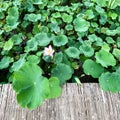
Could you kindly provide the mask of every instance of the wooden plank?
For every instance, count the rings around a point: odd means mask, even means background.
[[[115,94],[108,92],[104,92],[100,89],[98,84],[94,83],[91,84],[85,83],[81,86],[80,86],[76,84],[67,84],[63,86],[63,91],[61,97],[56,99],[50,100],[45,101],[42,105],[42,106],[34,110],[29,110],[20,108],[16,102],[15,94],[11,86],[12,85],[6,85],[0,86],[0,120],[120,120],[120,93],[116,94]]]

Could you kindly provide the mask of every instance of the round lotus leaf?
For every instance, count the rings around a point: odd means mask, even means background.
[[[68,43],[68,39],[66,35],[61,35],[63,34],[59,35],[55,37],[54,36],[53,43],[54,45],[60,47],[58,46],[62,46]]]
[[[69,47],[69,48],[65,50],[65,53],[70,57],[79,59],[79,56],[80,52],[77,48],[73,47]]]
[[[85,32],[89,29],[90,25],[90,23],[82,18],[79,17],[75,19],[73,23],[74,23],[75,30],[79,32]]]
[[[83,65],[83,69],[85,74],[90,75],[94,78],[99,78],[99,77],[104,71],[104,69],[101,65],[90,59],[87,59],[84,63]]]
[[[99,62],[103,67],[114,66],[116,65],[116,61],[114,57],[111,53],[106,51],[102,49],[100,51],[95,53],[95,57],[98,64]]]

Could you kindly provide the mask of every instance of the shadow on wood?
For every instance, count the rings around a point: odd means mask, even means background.
[[[108,92],[104,92],[100,89],[98,84],[97,83],[93,83],[91,84],[85,83],[80,86],[76,84],[71,83],[70,85],[69,83],[63,86],[63,92],[60,98],[45,101],[42,105],[42,106],[36,109],[31,111],[29,110],[20,108],[16,102],[16,99],[15,94],[11,86],[12,85],[6,85],[0,86],[0,120],[120,120],[120,94],[115,94]]]

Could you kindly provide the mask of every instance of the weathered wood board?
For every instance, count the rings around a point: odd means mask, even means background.
[[[108,92],[104,92],[100,89],[98,84],[96,83],[90,83],[92,84],[85,83],[80,86],[76,84],[67,84],[63,86],[63,91],[61,97],[56,99],[50,100],[45,101],[42,105],[43,106],[36,108],[38,109],[32,110],[22,109],[17,103],[15,94],[11,86],[12,85],[1,85],[0,88],[0,120],[120,120],[120,93],[115,94]]]

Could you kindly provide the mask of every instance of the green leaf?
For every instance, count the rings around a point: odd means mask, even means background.
[[[84,19],[79,17],[75,19],[73,23],[74,23],[75,30],[79,32],[85,32],[89,29],[90,25],[90,23]]]
[[[79,59],[79,56],[80,52],[77,48],[73,47],[70,47],[66,49],[65,52],[69,57],[75,58]]]
[[[37,46],[38,44],[35,38],[31,38],[31,39],[27,41],[27,44],[25,48],[25,52],[36,51],[37,50]]]
[[[71,23],[73,19],[73,16],[71,15],[69,15],[65,13],[63,13],[62,16],[63,21],[67,23]]]
[[[62,62],[63,58],[63,53],[61,52],[57,53],[56,52],[53,59],[54,61],[54,63],[58,64]]]
[[[108,72],[104,73],[100,76],[99,81],[101,88],[105,91],[118,92],[120,91],[120,74],[116,72],[110,73],[111,72]]]
[[[91,9],[86,11],[86,15],[88,20],[91,19],[93,19],[95,17],[93,11]]]
[[[120,6],[120,1],[118,0],[109,0],[109,4],[108,2],[109,8],[114,9],[118,6]]]
[[[100,51],[95,53],[95,57],[97,62],[100,63],[103,67],[114,66],[116,65],[116,61],[113,55],[110,53],[102,49]]]
[[[8,67],[9,65],[13,60],[12,58],[8,56],[4,56],[0,61],[0,69],[3,69]]]
[[[54,45],[60,47],[58,46],[62,46],[68,43],[68,39],[66,35],[61,35],[63,34],[56,36],[55,37],[53,40],[53,43]]]
[[[18,71],[14,72],[13,77],[13,87],[17,94],[17,99],[19,104],[23,107],[29,107],[27,108],[32,109],[37,107],[42,104],[43,101],[47,98],[48,98],[50,91],[48,78],[47,80],[46,78],[42,76],[42,71],[40,67],[35,64],[25,63]]]
[[[113,49],[113,54],[118,60],[119,62],[120,60],[120,50],[116,48]]]
[[[22,33],[20,33],[15,35],[14,35],[10,38],[13,40],[15,45],[17,45],[21,44],[22,40],[23,42],[22,37]]]
[[[106,4],[106,0],[93,0],[97,2],[96,3],[102,7],[104,7],[108,4]]]
[[[84,43],[80,46],[79,50],[80,48],[80,53],[85,55],[86,57],[90,57],[94,55],[94,49],[91,47],[92,46],[86,43]]]
[[[24,64],[26,60],[25,61],[26,54],[22,54],[24,55],[21,55],[19,60],[13,63],[13,64],[10,68],[10,72],[18,71],[23,65]]]
[[[26,14],[25,18],[23,19],[31,21],[32,22],[38,22],[36,21],[41,20],[41,14],[36,14],[30,13],[32,14]]]
[[[85,73],[85,74],[90,75],[94,78],[99,78],[99,77],[104,71],[104,69],[101,65],[90,59],[88,59],[84,62],[83,67],[83,69]]]
[[[104,42],[101,49],[105,50],[105,51],[109,52],[110,50],[109,44],[108,44]]]
[[[38,56],[34,55],[29,55],[27,58],[28,62],[31,63],[38,64],[40,62],[40,58]]]
[[[106,40],[108,44],[110,44],[115,43],[115,42],[112,37],[106,37]]]
[[[69,24],[65,26],[65,29],[68,31],[73,30],[73,26],[70,24]]]
[[[43,4],[43,0],[31,0],[32,3],[36,5],[38,5]]]
[[[19,12],[17,7],[12,7],[8,9],[8,16],[6,17],[6,21],[7,25],[13,27],[13,28],[18,25],[17,21],[19,17]]]
[[[49,80],[50,92],[50,94],[48,98],[55,98],[60,96],[62,91],[60,85],[59,79],[55,77],[51,77]]]
[[[52,69],[51,74],[52,76],[56,77],[60,80],[60,84],[63,84],[67,81],[65,80],[69,80],[72,76],[73,72],[71,67],[65,64],[61,63],[59,64],[54,68]]]
[[[3,49],[3,50],[7,50],[8,52],[11,48],[12,49],[14,41],[11,39],[10,39],[6,42],[5,43]]]
[[[35,38],[38,43],[39,46],[46,46],[50,43],[51,39],[48,37],[47,33],[41,32],[43,33],[39,33],[35,35]]]

